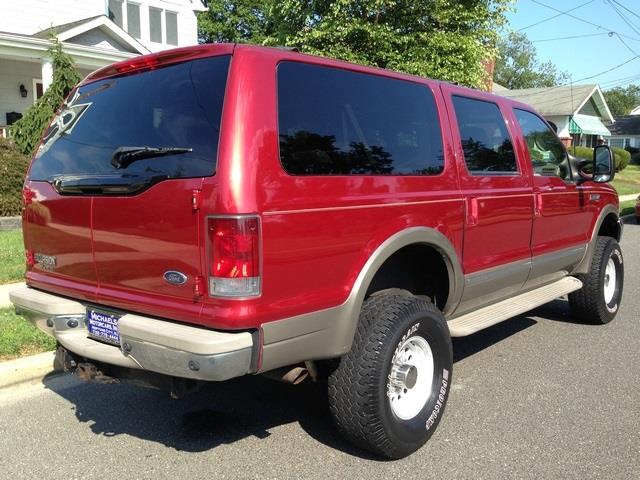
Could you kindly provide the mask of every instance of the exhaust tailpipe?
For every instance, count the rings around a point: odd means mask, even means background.
[[[304,381],[309,375],[309,371],[304,367],[300,366],[292,367],[285,367],[269,371],[262,374],[268,378],[286,383],[297,385]]]

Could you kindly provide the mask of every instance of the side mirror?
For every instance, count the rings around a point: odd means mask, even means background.
[[[605,145],[599,145],[594,148],[593,157],[593,170],[592,181],[599,183],[603,183],[610,182],[615,177],[615,167],[614,156],[609,146]]]

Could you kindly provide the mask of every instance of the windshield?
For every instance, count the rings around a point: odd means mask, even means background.
[[[29,175],[29,179],[53,182],[68,176],[80,176],[85,179],[95,176],[96,182],[105,177],[122,176],[124,172],[111,163],[118,148],[135,146],[140,148],[163,149],[162,155],[142,155],[127,166],[125,178],[132,178],[139,183],[141,179],[187,178],[213,175],[215,168],[223,101],[230,56],[218,56],[178,64],[126,76],[102,80],[82,86],[73,93],[45,134],[43,142],[36,153]]]

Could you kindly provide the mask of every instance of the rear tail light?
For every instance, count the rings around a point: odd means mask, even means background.
[[[260,224],[258,216],[240,216],[236,217],[211,217],[207,219],[209,276],[209,296],[236,297],[256,296],[260,294],[261,281],[260,262]]]

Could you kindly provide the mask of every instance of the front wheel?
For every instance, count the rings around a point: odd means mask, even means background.
[[[595,324],[606,324],[614,319],[618,311],[622,295],[624,280],[624,267],[622,253],[619,245],[615,239],[608,237],[597,237],[589,273],[578,277],[583,283],[583,288],[568,295],[572,313],[574,318]]]
[[[389,290],[373,295],[365,301],[351,351],[342,358],[338,367],[329,378],[329,398],[331,410],[338,428],[345,437],[357,446],[390,458],[402,458],[417,450],[430,438],[442,417],[451,384],[452,360],[452,345],[447,325],[442,313],[428,300],[416,297],[405,291]]]

